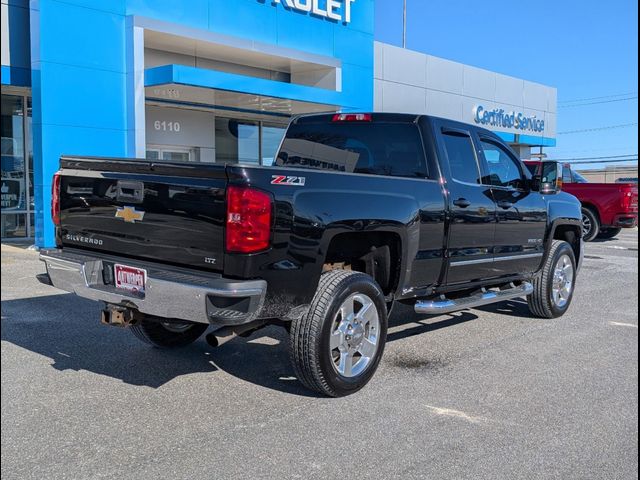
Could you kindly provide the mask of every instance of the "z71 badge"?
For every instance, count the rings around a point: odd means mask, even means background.
[[[277,175],[273,175],[271,183],[272,185],[295,186],[304,186],[306,182],[306,178],[304,177],[291,176]]]

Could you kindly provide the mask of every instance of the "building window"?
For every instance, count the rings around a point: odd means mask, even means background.
[[[1,181],[0,185],[1,201],[1,220],[0,227],[2,239],[23,238],[32,236],[33,186],[33,154],[31,132],[31,99],[24,95],[1,94],[1,120],[0,124],[1,142]]]
[[[262,127],[261,144],[261,150],[262,164],[266,166],[270,166],[274,163],[276,154],[282,140],[286,131],[286,126],[263,123]]]
[[[157,161],[180,162],[200,162],[200,148],[191,148],[178,146],[160,145],[147,145],[146,156],[147,160]]]
[[[152,161],[190,162],[227,164],[242,164],[271,166],[283,137],[289,119],[263,121],[259,118],[240,118],[224,115],[220,115],[211,108],[194,109],[152,104],[147,103],[145,112],[146,120],[146,159]]]
[[[216,117],[215,124],[216,163],[233,164],[239,163],[246,164],[260,164],[260,159],[259,154],[260,144],[259,139],[260,135],[258,122],[254,122],[221,117]]]

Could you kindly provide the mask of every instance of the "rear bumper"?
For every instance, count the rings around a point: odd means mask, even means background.
[[[268,284],[262,280],[240,281],[202,274],[124,259],[118,259],[113,257],[88,255],[56,249],[41,250],[40,259],[46,264],[47,276],[37,278],[42,282],[85,298],[134,309],[149,315],[216,325],[238,325],[250,322],[258,318],[264,304]],[[148,270],[144,294],[123,291],[105,283],[103,274],[105,263],[117,262]]]
[[[619,214],[615,216],[614,221],[614,225],[612,226],[623,228],[633,228],[637,226],[638,222],[638,213],[626,213],[624,214]]]

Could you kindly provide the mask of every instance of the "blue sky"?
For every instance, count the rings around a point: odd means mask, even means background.
[[[638,84],[638,2],[631,0],[555,0],[538,0],[523,2],[492,0],[481,2],[470,0],[449,0],[442,2],[430,0],[407,0],[408,23],[407,48],[556,87],[560,105],[578,99],[587,99],[631,93],[637,98]],[[596,157],[638,153],[637,127],[632,127],[557,136],[557,148],[547,150],[551,157],[559,158]],[[638,100],[559,108],[558,132],[572,131],[638,122]],[[402,36],[402,0],[376,0],[376,36],[379,41],[400,45]],[[604,100],[615,100],[626,97],[612,97]]]

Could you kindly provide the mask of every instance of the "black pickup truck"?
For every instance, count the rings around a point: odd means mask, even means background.
[[[361,389],[373,375],[384,351],[388,315],[394,302],[410,303],[418,314],[439,314],[525,296],[534,315],[547,318],[562,316],[570,305],[583,252],[580,202],[559,190],[558,165],[548,161],[533,176],[510,148],[493,133],[477,127],[433,117],[398,114],[331,114],[300,117],[291,122],[272,167],[191,163],[168,163],[146,160],[64,157],[53,181],[52,215],[56,228],[56,248],[40,251],[48,272],[39,276],[40,281],[104,304],[102,323],[129,327],[137,337],[157,347],[179,347],[193,342],[211,326],[208,342],[217,346],[237,335],[247,335],[265,325],[276,323],[289,330],[291,356],[298,379],[307,387],[331,396],[347,395]]]

